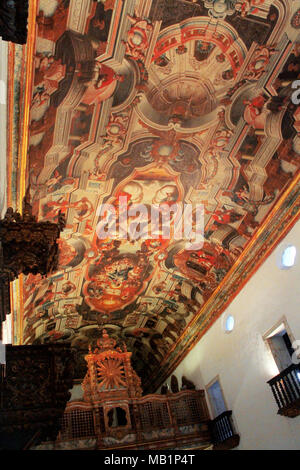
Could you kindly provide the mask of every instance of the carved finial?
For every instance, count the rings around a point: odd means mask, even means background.
[[[30,184],[29,184],[26,191],[25,195],[23,199],[23,208],[24,206],[25,205],[30,206],[31,208],[30,203]]]
[[[6,221],[10,222],[14,220],[14,211],[12,207],[8,207],[5,214],[4,219]]]
[[[66,219],[64,213],[63,215],[61,211],[59,211],[58,216],[58,226],[61,232],[63,230],[66,224]]]
[[[116,340],[112,338],[110,338],[108,334],[106,329],[103,329],[102,332],[102,337],[97,340],[97,345],[99,346],[100,350],[112,350],[115,348],[116,344]]]
[[[84,401],[97,401],[106,397],[111,398],[112,394],[117,397],[127,399],[130,397],[140,397],[142,394],[141,382],[139,378],[132,367],[130,359],[131,353],[125,352],[120,348],[116,346],[116,339],[110,338],[106,329],[103,329],[100,336],[97,341],[98,348],[96,348],[92,351],[91,345],[89,345],[89,355],[84,356],[87,363],[88,370],[83,381],[82,385],[84,392]]]
[[[30,203],[30,184],[29,184],[26,191],[25,196],[23,199],[22,212],[24,222],[25,221],[31,220],[35,220],[35,218],[32,214],[32,207]]]

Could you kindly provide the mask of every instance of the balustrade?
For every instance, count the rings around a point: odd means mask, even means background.
[[[215,449],[231,449],[235,447],[239,444],[240,439],[238,434],[236,434],[232,421],[232,410],[227,410],[221,414],[211,421],[210,426],[213,441]]]
[[[279,374],[267,382],[270,386],[274,397],[279,409],[278,414],[284,415],[290,417],[297,417],[300,413],[300,365],[293,364],[284,370]]]
[[[125,410],[129,404],[130,410],[128,414],[129,422],[126,426],[118,425],[114,428],[121,434],[134,435],[134,441],[137,446],[156,440],[160,441],[174,439],[177,444],[186,438],[197,439],[201,438],[204,442],[210,442],[210,433],[208,428],[209,416],[204,393],[202,390],[197,391],[185,390],[175,394],[161,395],[148,395],[143,397],[130,399],[128,404],[117,401],[107,399],[103,402],[93,406],[84,402],[70,402],[61,420],[61,428],[58,440],[60,442],[78,439],[95,439],[103,443],[112,436],[112,428],[103,417],[112,406],[123,406]],[[122,434],[122,427],[125,428]]]

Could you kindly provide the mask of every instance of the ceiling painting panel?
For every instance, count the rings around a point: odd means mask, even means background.
[[[78,356],[77,378],[82,379],[85,373],[83,356],[105,328],[116,340],[122,339],[133,354],[133,365],[148,391],[157,386],[216,318],[239,289],[238,278],[242,281],[241,266],[247,279],[262,260],[251,261],[250,247],[256,246],[263,258],[298,216],[296,208],[300,153],[299,109],[292,99],[294,82],[300,75],[300,37],[295,24],[296,1],[242,0],[154,1],[124,0],[39,0],[36,12],[36,37],[32,68],[33,76],[29,123],[27,178],[34,209],[40,220],[56,221],[60,211],[66,216],[66,227],[61,236],[59,271],[46,279],[30,275],[25,279],[22,343],[29,344],[69,341],[76,348]],[[175,204],[203,204],[204,244],[188,250],[184,236],[178,239],[172,232],[167,240],[162,235],[163,221],[154,235],[150,228],[151,207],[161,205],[170,209]],[[148,237],[122,236],[120,219],[138,203],[146,209],[139,217],[139,230],[147,231]],[[98,237],[101,228],[100,206],[107,204],[106,224],[115,230],[117,236]],[[270,218],[274,219],[288,221],[279,228]],[[119,216],[115,224],[111,214]]]

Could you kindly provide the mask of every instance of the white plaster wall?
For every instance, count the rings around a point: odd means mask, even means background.
[[[0,219],[2,215],[3,216],[6,210],[6,144],[6,130],[7,122],[6,118],[7,114],[6,109],[7,67],[7,43],[0,38],[0,140],[1,144],[0,153]]]
[[[174,372],[180,384],[182,374],[194,381],[198,388],[203,388],[218,375],[221,383],[228,409],[233,410],[234,423],[241,438],[238,449],[243,450],[300,449],[300,416],[293,418],[283,417],[277,414],[278,409],[267,381],[279,373],[271,354],[263,339],[264,334],[285,316],[294,340],[300,340],[300,291],[299,287],[300,271],[300,220],[232,302],[229,307],[197,344]],[[288,270],[280,270],[277,266],[278,257],[286,244],[296,245],[298,254],[295,266]],[[230,313],[235,317],[235,327],[231,333],[225,333],[222,327],[222,318]]]

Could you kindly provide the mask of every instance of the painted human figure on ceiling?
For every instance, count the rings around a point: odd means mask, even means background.
[[[244,117],[245,121],[255,129],[264,129],[265,125],[267,110],[263,108],[265,104],[265,100],[263,96],[259,95],[251,100],[244,100],[243,104],[245,105],[244,113]]]
[[[213,223],[216,227],[219,225],[234,223],[238,221],[242,218],[242,214],[238,214],[232,209],[227,209],[223,208],[223,210],[218,209],[212,212],[205,210],[206,214],[211,214],[211,218],[213,222]]]
[[[61,63],[61,59],[55,60],[54,56],[50,55],[49,56],[41,54],[37,54],[35,58],[35,83],[46,82],[51,82],[46,86],[49,88],[51,83],[56,90],[58,87],[59,81],[65,76],[66,66]]]
[[[75,202],[70,202],[62,197],[58,200],[52,200],[47,202],[43,207],[43,211],[45,218],[50,219],[56,217],[61,210],[65,211],[68,209],[75,209],[76,213],[75,218],[80,221],[86,218],[92,213],[94,209],[92,204],[87,197],[84,197],[79,200]]]
[[[110,98],[115,90],[118,82],[124,81],[124,76],[117,74],[109,67],[103,64],[96,60],[92,79],[86,83],[87,87],[85,92],[82,98],[81,102],[87,105],[96,104]]]
[[[50,105],[50,96],[48,92],[46,90],[44,86],[40,87],[39,87],[33,97],[30,110],[30,120],[33,121],[38,121],[43,117],[45,113],[48,109]]]

